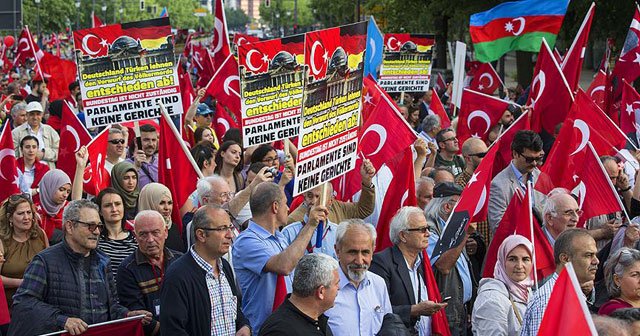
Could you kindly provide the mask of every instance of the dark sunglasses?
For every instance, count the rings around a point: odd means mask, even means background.
[[[96,228],[100,228],[100,230],[102,229],[104,225],[101,223],[91,223],[85,222],[78,220],[73,220],[73,222],[81,224],[87,227],[91,233],[92,232],[95,231]]]
[[[118,144],[124,144],[125,142],[125,140],[123,139],[114,139],[112,140],[108,140],[108,142],[115,145]]]
[[[479,158],[484,158],[486,156],[487,152],[481,152],[479,153],[469,154],[469,156],[475,156]]]
[[[542,163],[543,159],[544,159],[544,155],[543,155],[536,157],[532,157],[526,156],[522,154],[519,155],[521,156],[525,159],[526,163],[532,163],[535,161],[538,163]]]
[[[213,117],[214,113],[212,112],[210,113],[204,114],[200,114],[200,116],[207,117]]]
[[[30,201],[31,201],[31,199],[30,194],[26,193],[20,193],[18,194],[14,194],[12,195],[8,198],[11,203],[16,202],[22,199],[24,199]]]

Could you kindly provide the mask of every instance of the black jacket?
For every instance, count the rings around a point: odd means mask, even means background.
[[[205,278],[206,273],[195,261],[189,251],[169,266],[162,285],[161,292],[160,326],[162,335],[170,335],[174,336],[211,335],[211,304]],[[231,267],[227,261],[221,258],[224,273],[231,288],[232,293],[237,299],[237,307],[236,330],[244,326],[249,325],[249,321],[245,318],[241,310],[242,304]]]
[[[388,291],[393,313],[399,315],[402,321],[407,328],[413,328],[418,319],[410,316],[411,306],[416,304],[413,288],[405,259],[400,250],[396,245],[392,246],[378,253],[374,254],[370,269],[370,271],[382,277],[385,281]],[[421,264],[418,269],[420,274],[424,274],[423,266]]]

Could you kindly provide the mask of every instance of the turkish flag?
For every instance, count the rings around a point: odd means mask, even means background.
[[[17,164],[11,130],[10,127],[5,126],[2,130],[0,137],[0,201],[4,202],[9,196],[20,192],[18,181],[18,177]]]
[[[47,52],[43,52],[43,56],[40,60],[40,65],[45,79],[48,79],[47,88],[50,92],[49,99],[50,101],[62,99],[70,95],[69,89],[68,88],[69,84],[76,80],[77,76],[77,68],[74,61],[66,60]]]
[[[475,71],[474,76],[469,86],[469,89],[486,94],[490,95],[494,93],[500,86],[504,86],[504,84],[495,70],[491,63],[481,63],[477,70]]]
[[[234,35],[233,40],[233,44],[237,46],[235,47],[239,47],[242,45],[260,42],[261,40],[259,37],[255,36],[236,32]]]
[[[61,127],[60,136],[58,159],[55,167],[62,170],[71,178],[75,177],[76,165],[75,153],[83,146],[87,145],[92,140],[91,136],[72,110],[71,106],[65,101],[62,102],[62,111],[61,122],[63,126]]]
[[[507,109],[510,103],[501,99],[467,89],[464,89],[462,96],[461,104],[458,121],[457,137],[461,146],[469,137],[475,137],[487,141],[488,135],[491,128],[498,124],[502,116]]]
[[[574,270],[572,263],[568,263],[564,267],[557,279],[546,307],[538,332],[538,336],[575,335],[588,335],[597,336],[598,334],[585,301],[586,299],[582,291]],[[565,312],[571,312],[569,315]]]
[[[493,162],[497,152],[498,147],[494,146],[488,152],[474,172],[472,176],[463,190],[459,200],[451,216],[447,219],[447,224],[434,249],[431,258],[435,258],[444,252],[461,244],[469,223],[483,221],[487,219],[487,209],[490,186],[493,175]]]
[[[238,65],[234,56],[230,55],[220,65],[208,84],[206,89],[206,93],[216,99],[217,102],[226,107],[233,113],[239,122],[241,119],[241,111],[240,92],[238,70]]]
[[[423,274],[429,295],[429,300],[436,302],[442,302],[441,294],[434,276],[429,257],[425,250],[421,251],[423,266]],[[451,336],[451,333],[445,310],[443,308],[431,316],[431,327],[432,335]]]
[[[89,328],[81,335],[86,336],[106,336],[117,335],[140,336],[144,336],[144,331],[141,318],[137,318],[137,319],[121,321],[117,320],[111,321],[106,324],[98,325],[100,326],[89,325]],[[72,335],[70,333],[64,332],[59,335],[66,336]]]
[[[110,173],[105,169],[105,164],[108,142],[109,126],[101,132],[87,145],[87,149],[89,157],[89,163],[85,169],[83,179],[83,187],[85,192],[92,195],[96,195],[103,189],[110,185]]]
[[[634,132],[640,128],[639,120],[640,116],[636,114],[636,110],[640,108],[640,96],[633,86],[632,86],[623,79],[622,97],[620,113],[620,127],[623,133],[627,134],[633,132]]]
[[[491,148],[496,147],[496,155],[494,159],[493,169],[492,173],[494,177],[511,163],[512,157],[511,144],[517,132],[521,130],[530,130],[530,110],[525,110],[523,114],[505,130],[491,146]]]
[[[599,107],[604,111],[606,111],[605,102],[605,97],[606,93],[605,91],[607,84],[608,75],[603,70],[599,70],[596,74],[589,87],[586,92],[596,104]]]
[[[451,122],[447,113],[439,97],[437,92],[434,91],[432,94],[432,100],[430,106],[429,105],[430,110],[434,112],[440,119],[442,129],[450,128]]]
[[[615,65],[612,76],[617,78],[619,84],[619,80],[623,79],[628,82],[632,82],[640,76],[640,7],[636,4],[635,12],[619,57]],[[620,89],[616,89],[616,93],[620,91]],[[615,98],[620,96],[615,94]]]
[[[305,34],[305,63],[309,70],[309,75],[316,81],[324,79],[326,76],[330,60],[335,51],[341,44],[340,26],[331,28],[309,32]]]
[[[579,29],[569,50],[562,60],[561,67],[563,73],[572,92],[578,89],[579,85],[580,77],[590,30],[595,10],[595,3],[592,3]]]
[[[0,48],[0,71],[2,71],[2,73],[7,74],[11,68],[12,64],[8,58],[7,55],[7,47],[4,43],[1,50]]]
[[[182,222],[179,210],[184,204],[196,187],[197,180],[203,175],[190,157],[184,146],[180,137],[171,120],[164,113],[160,120],[160,134],[158,156],[158,182],[165,185],[171,190],[173,201],[172,221],[178,225],[179,232],[182,232]]]
[[[370,75],[363,78],[362,106],[362,110],[361,114],[362,116],[361,120],[363,124],[366,123],[369,117],[373,112],[375,108],[379,103],[381,98],[381,89],[378,84],[372,76]]]
[[[543,128],[549,134],[554,134],[554,130],[557,124],[563,122],[570,108],[573,101],[573,97],[572,92],[562,72],[545,40],[543,40],[536,65],[533,79],[527,105],[532,106],[533,110],[531,125],[536,132],[540,132]]]
[[[179,85],[182,102],[183,109],[184,113],[181,117],[181,124],[183,127],[181,134],[183,139],[188,142],[192,145],[194,145],[193,132],[186,130],[190,127],[184,127],[185,121],[186,112],[194,101],[196,95],[193,88],[190,76],[188,72],[184,71],[183,67],[179,65],[178,68],[178,75]]]
[[[542,167],[540,176],[536,184],[536,189],[545,194],[555,187],[564,187],[570,190],[574,188],[578,183],[574,177],[575,173],[584,162],[586,152],[581,151],[587,146],[587,142],[591,142],[598,155],[615,155],[618,149],[624,148],[627,138],[622,132],[595,104],[582,90],[578,90],[575,102],[570,111],[550,152],[547,157],[546,162]]]
[[[91,12],[92,28],[105,26],[105,25],[95,13],[94,11]]]
[[[193,66],[197,69],[198,76],[198,80],[196,84],[196,88],[201,88],[206,86],[214,75],[214,69],[213,62],[208,50],[205,48],[197,45],[193,45],[192,48],[193,57],[192,58],[192,62]]]
[[[23,27],[20,37],[18,41],[16,53],[14,57],[14,67],[19,65],[23,65],[25,61],[29,58],[38,59],[36,58],[42,57],[42,52],[39,47],[34,41],[28,27]]]
[[[219,103],[217,103],[216,108],[215,120],[213,121],[213,125],[218,139],[222,139],[225,133],[231,128],[241,128],[238,124],[232,117],[226,109]]]
[[[441,73],[438,73],[434,87],[434,91],[439,92],[440,92],[444,91],[447,87],[446,83]]]
[[[227,24],[224,9],[223,0],[215,0],[214,27],[212,43],[211,49],[213,54],[213,63],[215,68],[219,68],[224,61],[230,56],[232,55],[231,53],[227,30]]]
[[[524,192],[519,188],[517,188],[501,220],[495,233],[486,255],[486,260],[483,273],[483,277],[493,277],[494,268],[497,261],[497,254],[500,244],[509,236],[513,234],[521,235],[533,242],[536,256],[536,269],[539,280],[553,273],[555,268],[553,249],[536,218],[532,214],[532,205],[530,201],[530,192]]]
[[[391,170],[393,177],[390,182],[382,204],[380,214],[376,228],[377,232],[376,247],[376,252],[381,251],[393,245],[389,235],[390,221],[400,208],[404,206],[416,206],[417,204],[413,164],[413,155],[411,147],[407,147],[394,158],[387,163],[387,167]]]

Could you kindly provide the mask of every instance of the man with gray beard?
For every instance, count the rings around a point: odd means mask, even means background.
[[[375,247],[376,231],[372,225],[359,219],[350,219],[339,224],[337,229],[335,250],[339,261],[339,274],[340,280],[338,293],[333,307],[324,313],[329,319],[329,325],[334,335],[376,335],[380,329],[385,314],[392,313],[392,308],[384,279],[368,270],[370,265]]]

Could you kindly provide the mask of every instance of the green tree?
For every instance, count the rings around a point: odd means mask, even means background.
[[[259,9],[262,23],[266,25],[273,36],[280,36],[280,28],[286,36],[294,33],[294,28],[296,16],[296,3],[292,0],[271,0],[269,8],[262,2]],[[298,28],[296,32],[299,33],[310,30],[313,25],[315,24],[310,0],[297,0],[297,22]]]
[[[225,10],[225,15],[227,23],[227,28],[230,30],[240,31],[244,31],[247,24],[251,23],[251,18],[242,10],[238,8],[234,9],[234,8],[227,7]]]

